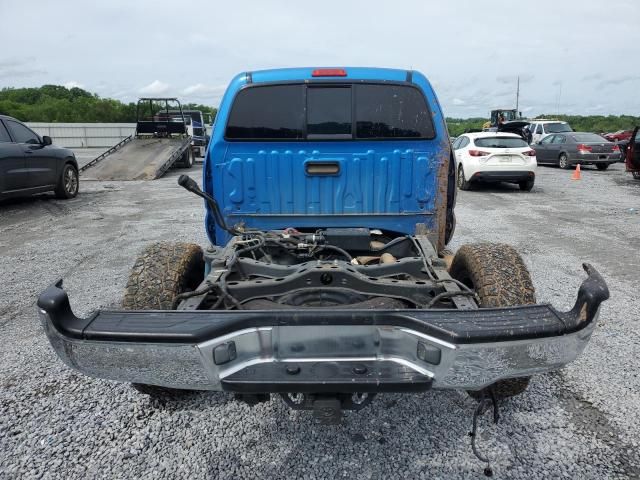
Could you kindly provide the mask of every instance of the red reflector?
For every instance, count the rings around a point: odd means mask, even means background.
[[[343,69],[315,69],[312,73],[312,77],[347,77],[347,72]]]

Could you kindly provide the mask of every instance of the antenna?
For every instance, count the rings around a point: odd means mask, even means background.
[[[519,107],[519,90],[520,80],[518,75],[517,79],[517,83],[516,102],[516,115],[518,115]]]

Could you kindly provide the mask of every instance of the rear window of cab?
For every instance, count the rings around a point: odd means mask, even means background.
[[[298,84],[255,86],[245,88],[238,93],[231,109],[225,132],[225,139],[233,141],[291,141],[348,140],[434,139],[435,133],[431,114],[424,96],[418,88],[406,85],[364,84]]]

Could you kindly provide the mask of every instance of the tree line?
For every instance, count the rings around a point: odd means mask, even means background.
[[[610,115],[606,116],[598,115],[589,116],[544,114],[534,118],[539,119],[552,119],[568,122],[574,131],[579,131],[599,133],[608,133],[620,130],[632,130],[636,125],[640,125],[640,117],[636,116],[622,115],[618,116]],[[456,137],[466,132],[474,130],[481,130],[483,125],[489,118],[474,118],[464,119],[446,118],[447,123],[450,135]]]
[[[83,89],[76,87],[70,88],[54,85],[45,85],[37,88],[3,88],[0,92],[0,114],[8,115],[25,122],[90,123],[94,122],[107,123],[136,123],[136,102],[125,103],[114,99],[102,98]],[[182,104],[183,110],[200,110],[204,113],[208,113],[215,117],[217,109],[209,106],[192,103]]]
[[[3,88],[0,92],[0,114],[8,115],[27,122],[71,122],[88,123],[93,122],[116,123],[132,123],[136,121],[136,102],[126,103],[113,99],[103,98],[77,87],[70,88],[54,85],[45,85],[37,88]],[[566,121],[577,131],[587,131],[601,133],[630,129],[640,124],[640,117],[624,115],[618,116],[610,116],[541,115],[536,118],[549,118]],[[457,136],[468,130],[480,130],[488,118],[470,118],[466,119],[446,118],[450,136]],[[183,105],[183,109],[198,110],[209,113],[214,117],[217,112],[216,108],[204,105],[190,103]]]

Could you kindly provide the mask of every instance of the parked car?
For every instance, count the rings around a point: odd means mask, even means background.
[[[548,135],[556,133],[568,133],[574,131],[567,122],[554,120],[534,120],[530,122],[530,130],[532,134],[531,139],[531,143],[536,143],[540,141]]]
[[[614,142],[628,141],[631,137],[633,133],[633,130],[621,130],[611,133],[604,134],[603,137],[609,141]]]
[[[609,141],[597,134],[585,132],[573,132],[566,134],[556,134],[547,136],[534,146],[537,153],[537,160],[539,164],[548,164],[557,165],[561,168],[568,169],[577,164],[586,165],[594,165],[600,170],[606,170],[610,164],[620,161],[621,156],[619,146]]]
[[[498,132],[465,133],[452,144],[456,160],[457,169],[457,186],[462,190],[469,190],[474,182],[502,182],[517,183],[522,190],[529,191],[533,188],[535,180],[536,160],[536,153],[518,134]]]
[[[57,198],[68,199],[76,196],[79,189],[78,165],[74,153],[70,150],[52,145],[51,137],[45,136],[41,137],[21,122],[12,117],[0,115],[0,199],[17,196],[53,191]]]
[[[625,161],[626,171],[630,172],[636,180],[640,180],[640,128],[638,126],[633,130],[631,139],[629,141],[625,154]]]

